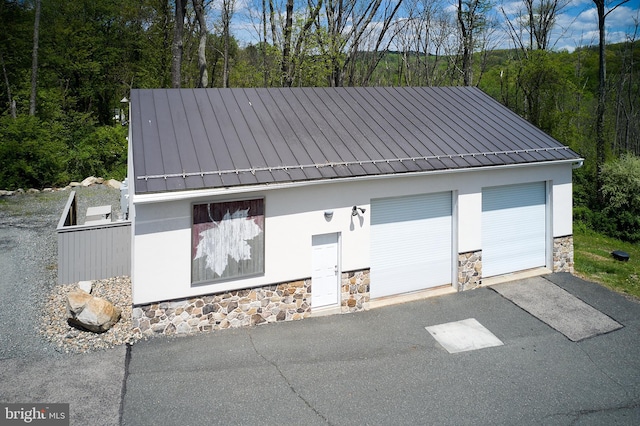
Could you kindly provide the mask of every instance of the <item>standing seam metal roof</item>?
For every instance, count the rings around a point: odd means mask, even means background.
[[[355,88],[164,89],[136,89],[131,92],[131,125],[134,183],[137,194],[362,176],[393,174],[578,159],[577,154],[494,100],[476,87],[361,87]]]

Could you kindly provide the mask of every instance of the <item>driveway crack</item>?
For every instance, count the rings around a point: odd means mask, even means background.
[[[284,381],[292,392],[297,397],[311,410],[320,418],[325,422],[331,426],[331,423],[325,415],[320,412],[306,399],[297,391],[295,387],[290,381],[281,369],[278,364],[265,356],[258,350],[253,340],[250,330],[247,330],[251,344],[256,354],[261,358],[274,367],[280,376]]]

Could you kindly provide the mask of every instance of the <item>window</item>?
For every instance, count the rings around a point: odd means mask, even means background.
[[[196,283],[249,276],[264,273],[264,199],[253,199],[240,201],[220,202],[193,205],[192,229],[192,283]]]

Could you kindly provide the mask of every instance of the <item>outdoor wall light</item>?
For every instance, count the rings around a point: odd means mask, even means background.
[[[331,210],[329,210],[324,212],[324,216],[326,220],[331,220],[333,216],[333,211]]]
[[[366,210],[365,208],[361,208],[356,206],[353,206],[352,211],[352,216],[356,216],[358,215],[358,211],[360,211],[361,214],[364,214]]]

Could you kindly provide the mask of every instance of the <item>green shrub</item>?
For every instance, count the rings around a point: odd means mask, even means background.
[[[48,123],[42,122],[38,118],[24,115],[14,119],[7,116],[0,118],[0,188],[4,189],[31,188],[42,188],[63,183],[67,177],[65,171],[67,152],[67,147],[54,127]]]
[[[619,158],[606,163],[601,169],[602,183],[602,193],[604,204],[602,211],[603,215],[611,222],[613,229],[608,235],[627,241],[634,242],[640,241],[640,158],[630,154],[624,154]]]

